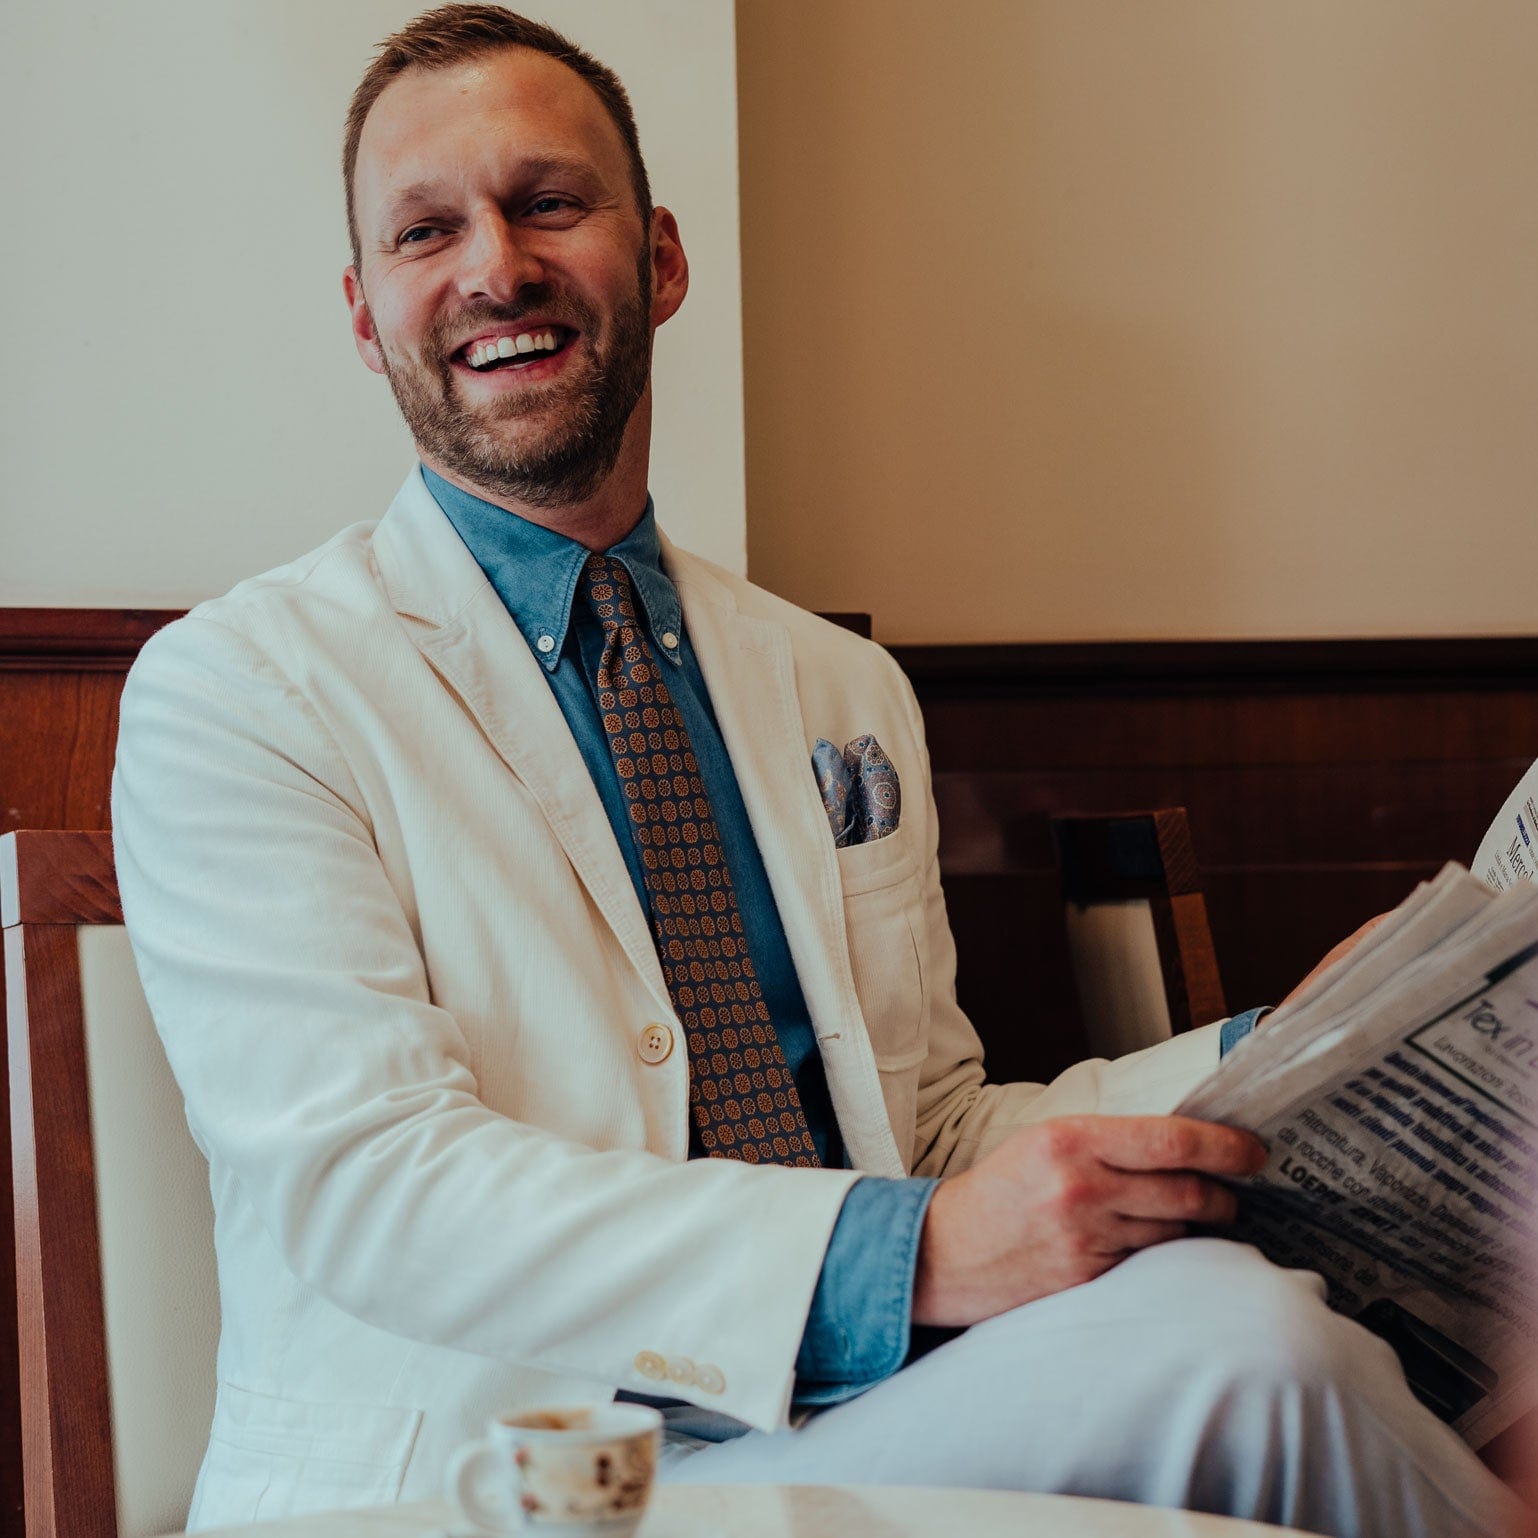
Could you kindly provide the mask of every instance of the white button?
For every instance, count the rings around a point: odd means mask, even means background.
[[[724,1374],[714,1364],[697,1364],[695,1372],[696,1385],[704,1392],[714,1395],[724,1392],[725,1386]]]
[[[634,1359],[634,1366],[641,1375],[651,1380],[661,1380],[667,1375],[667,1364],[660,1354],[650,1351],[641,1351]]]
[[[666,1366],[667,1377],[673,1382],[683,1386],[693,1385],[696,1380],[695,1364],[686,1356],[667,1359]]]
[[[654,1065],[662,1062],[670,1055],[673,1045],[673,1033],[667,1025],[659,1023],[653,1023],[647,1025],[640,1033],[638,1039],[638,1054],[643,1062]]]
[[[550,634],[543,634],[538,637],[536,644],[538,649],[541,653],[548,654],[555,648],[555,640]]]
[[[670,631],[666,631],[661,636],[661,640],[664,647],[670,650],[676,649],[679,644],[679,640],[676,634]]]

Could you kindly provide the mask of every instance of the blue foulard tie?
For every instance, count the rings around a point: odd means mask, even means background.
[[[617,560],[593,553],[583,568],[583,589],[605,633],[598,674],[598,704],[628,809],[631,831],[640,855],[657,950],[672,1001],[688,1038],[690,1112],[707,1156],[808,1166],[819,1163],[797,1090],[756,978],[730,873],[690,739],[641,626],[628,572]]]

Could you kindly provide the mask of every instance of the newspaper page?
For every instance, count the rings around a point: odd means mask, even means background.
[[[1538,873],[1538,767],[1536,762],[1526,773],[1503,805],[1476,853],[1472,867],[1473,873],[1497,890],[1505,890],[1521,881],[1532,881]]]
[[[1525,883],[1499,896],[1455,866],[1419,890],[1367,940],[1241,1047],[1179,1107],[1180,1113],[1247,1127],[1266,1140],[1272,1155],[1262,1172],[1240,1187],[1241,1215],[1228,1236],[1256,1245],[1277,1263],[1319,1271],[1332,1306],[1379,1334],[1397,1351],[1415,1394],[1478,1448],[1538,1403],[1538,1316],[1531,1267],[1535,1238],[1529,1200],[1538,1152],[1538,889]]]

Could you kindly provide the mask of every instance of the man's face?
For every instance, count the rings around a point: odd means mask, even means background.
[[[530,50],[506,49],[445,70],[405,72],[385,89],[364,122],[354,180],[362,271],[348,270],[346,286],[358,348],[368,365],[386,375],[417,445],[427,460],[490,492],[543,508],[565,506],[591,495],[615,466],[632,414],[647,390],[652,332],[681,302],[686,273],[671,217],[659,209],[651,232],[639,220],[624,143],[593,90],[565,65]],[[654,287],[653,256],[663,277]]]

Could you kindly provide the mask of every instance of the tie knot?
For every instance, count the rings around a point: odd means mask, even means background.
[[[626,569],[618,560],[608,556],[594,553],[589,555],[583,569],[583,588],[589,605],[608,634],[625,624],[635,625],[637,613],[631,579]]]

